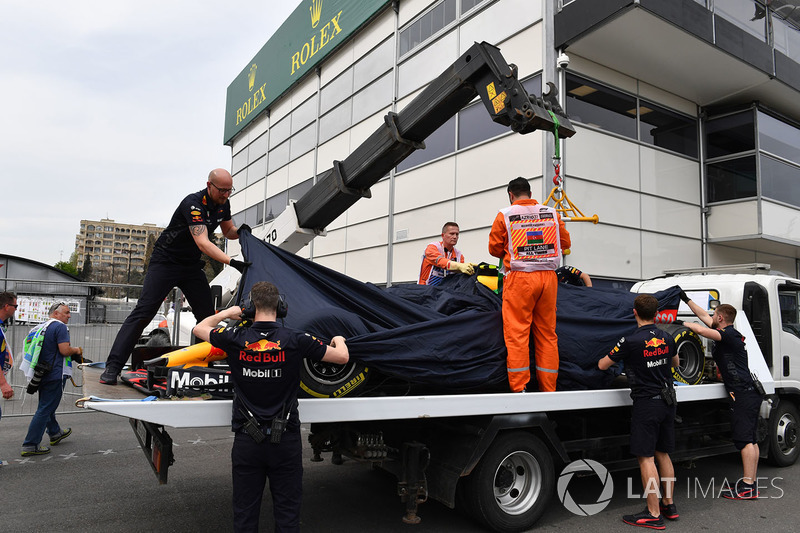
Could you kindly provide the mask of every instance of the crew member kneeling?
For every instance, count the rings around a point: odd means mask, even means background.
[[[222,320],[240,318],[242,308],[235,306],[204,319],[192,330],[196,336],[225,351],[236,393],[232,413],[232,430],[235,434],[232,456],[234,530],[238,532],[258,532],[259,517],[265,482],[269,479],[272,497],[276,532],[299,531],[302,490],[302,447],[297,397],[302,359],[343,364],[350,359],[344,337],[335,336],[329,347],[308,334],[282,327],[276,322],[279,294],[274,284],[259,281],[251,288],[250,297],[255,307],[255,321],[251,327],[217,327]]]

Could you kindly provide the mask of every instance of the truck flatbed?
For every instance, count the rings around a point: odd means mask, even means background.
[[[299,400],[300,419],[305,423],[412,419],[537,412],[550,412],[595,409],[631,405],[630,388],[615,389],[524,393],[508,393],[347,398],[329,399],[304,398]],[[229,426],[231,418],[231,401],[191,399],[146,401],[142,395],[126,386],[109,387],[101,385],[94,378],[91,383],[85,373],[87,396],[95,399],[84,401],[85,408],[176,428]],[[726,398],[726,393],[721,383],[677,387],[678,402],[685,402]],[[113,389],[113,394],[106,390]]]

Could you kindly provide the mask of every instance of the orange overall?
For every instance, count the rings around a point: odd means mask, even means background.
[[[439,285],[447,275],[456,273],[448,270],[451,261],[455,261],[461,263],[465,262],[464,256],[459,250],[454,247],[450,250],[445,249],[442,240],[428,244],[422,257],[420,276],[418,284],[425,285]]]
[[[556,302],[558,281],[554,271],[560,263],[561,250],[571,247],[570,235],[556,210],[540,205],[535,199],[519,199],[510,207],[500,211],[492,225],[489,242],[489,252],[493,257],[503,258],[505,274],[503,282],[503,303],[502,307],[504,335],[507,351],[507,368],[510,388],[514,392],[521,392],[530,380],[530,362],[529,339],[533,333],[536,375],[539,391],[555,391],[559,362],[556,329]]]

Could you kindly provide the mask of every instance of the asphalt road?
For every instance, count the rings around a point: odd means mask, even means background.
[[[18,454],[30,417],[7,417],[0,420],[0,457],[5,463],[0,469],[0,531],[106,533],[231,531],[230,450],[233,436],[226,428],[168,430],[175,444],[176,464],[169,470],[169,484],[159,486],[126,419],[115,416],[89,412],[58,416],[63,427],[73,427],[73,435],[54,448],[52,454],[24,459]],[[331,464],[328,455],[323,463],[305,462],[302,530],[314,532],[401,532],[405,533],[442,532],[476,532],[485,530],[463,515],[432,500],[418,509],[423,521],[418,525],[402,524],[403,506],[396,495],[396,481],[388,474],[348,460],[341,466]],[[797,504],[800,490],[800,465],[782,469],[762,465],[758,473],[765,488],[759,501],[731,501],[715,497],[725,479],[738,477],[741,467],[737,454],[675,465],[678,479],[676,497],[681,519],[667,524],[669,531],[796,531],[800,510]],[[640,511],[645,505],[637,497],[641,492],[638,470],[614,473],[614,494],[607,507],[594,516],[576,516],[555,498],[534,531],[633,531],[632,527],[621,522],[620,515]],[[601,491],[601,483],[594,475],[573,479],[567,489],[577,503],[595,502]],[[271,504],[266,497],[262,511],[262,531],[272,531]],[[310,449],[304,450],[307,458],[311,457]]]

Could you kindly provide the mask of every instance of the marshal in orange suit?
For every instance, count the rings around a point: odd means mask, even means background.
[[[532,198],[530,184],[526,179],[519,177],[510,181],[507,190],[511,206],[500,210],[492,225],[489,241],[489,254],[503,259],[504,267],[502,315],[505,341],[507,349],[507,368],[510,387],[513,392],[522,392],[530,380],[529,337],[533,334],[536,376],[539,391],[555,391],[559,365],[556,329],[556,302],[558,281],[554,270],[560,266],[562,250],[571,247],[570,235],[556,210],[540,204]]]

